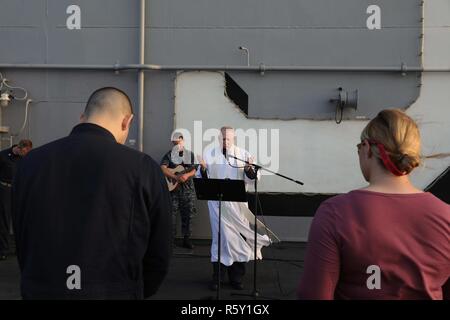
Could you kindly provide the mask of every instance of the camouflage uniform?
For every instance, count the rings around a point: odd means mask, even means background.
[[[172,201],[173,228],[172,228],[174,239],[177,233],[177,216],[181,215],[181,230],[183,237],[190,237],[192,233],[192,220],[196,213],[195,201],[196,197],[194,185],[192,178],[190,178],[187,182],[179,184],[175,190],[170,193]],[[172,169],[180,165],[184,166],[187,171],[191,169],[196,169],[194,162],[194,154],[188,150],[184,149],[182,157],[175,156],[172,150],[167,153],[162,159],[161,164],[166,166],[171,169]]]
[[[195,192],[192,180],[186,183],[179,187],[171,193],[172,201],[173,223],[173,234],[175,238],[177,230],[176,227],[177,219],[177,215],[180,214],[181,216],[181,232],[184,237],[190,237],[192,233],[192,220],[196,213],[196,210],[194,202],[196,198]]]

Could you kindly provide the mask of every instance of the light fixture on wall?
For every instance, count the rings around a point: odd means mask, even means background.
[[[9,141],[12,146],[14,136],[15,137],[19,137],[23,132],[25,128],[28,121],[28,114],[29,106],[33,100],[28,99],[28,94],[27,90],[21,87],[13,86],[9,84],[7,79],[2,76],[4,75],[0,73],[0,134],[9,134]],[[13,100],[21,101],[25,101],[25,112],[23,124],[18,132],[13,134],[9,132],[9,127],[3,126],[2,115],[3,108],[8,107]],[[15,93],[20,90],[23,94],[19,96]],[[0,141],[0,147],[1,145],[1,139]]]
[[[2,107],[6,107],[8,106],[10,102],[13,97],[7,92],[2,92],[0,96],[0,106]]]
[[[243,46],[239,46],[238,49],[244,51],[246,53],[247,59],[247,66],[250,66],[250,55],[249,50],[248,48]]]
[[[16,87],[9,84],[7,79],[2,76],[4,75],[0,73],[0,106],[3,107],[7,107],[12,100],[24,101],[28,98],[28,94],[27,90],[21,87]],[[23,96],[18,96],[14,94],[14,90],[19,90],[23,92]]]

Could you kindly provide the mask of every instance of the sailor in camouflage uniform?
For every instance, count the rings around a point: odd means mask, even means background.
[[[172,142],[174,146],[170,151],[166,153],[161,162],[161,167],[165,176],[171,180],[178,183],[177,187],[171,192],[173,221],[173,239],[177,233],[176,223],[178,214],[181,216],[181,230],[183,237],[183,247],[193,249],[192,243],[190,239],[192,232],[192,220],[196,213],[195,202],[196,197],[193,180],[197,169],[194,163],[194,154],[190,151],[184,148],[184,139],[180,132],[172,134]],[[184,167],[183,173],[177,175],[170,170],[180,165]]]

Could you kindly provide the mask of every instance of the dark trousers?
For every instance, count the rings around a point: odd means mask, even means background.
[[[196,215],[195,200],[196,199],[195,190],[184,186],[181,186],[171,193],[172,205],[172,218],[173,228],[172,226],[173,237],[175,238],[177,231],[177,216],[180,215],[181,219],[181,232],[184,237],[190,237],[192,232],[192,221],[195,215]]]
[[[241,283],[243,278],[245,274],[246,269],[245,268],[246,262],[235,262],[230,266],[226,266],[222,264],[220,266],[220,276],[221,282],[223,282],[225,278],[226,273],[228,270],[228,275],[230,283]],[[219,263],[218,262],[214,262],[212,263],[213,267],[213,281],[217,281],[218,279],[219,272],[218,271],[219,267]]]
[[[10,223],[11,221],[11,188],[0,184],[0,255],[7,255],[9,252]]]

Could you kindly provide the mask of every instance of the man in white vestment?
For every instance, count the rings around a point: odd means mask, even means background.
[[[227,270],[231,286],[238,291],[243,289],[242,280],[245,273],[245,263],[254,259],[254,216],[248,208],[247,203],[237,202],[222,202],[221,229],[221,257],[220,278],[222,282]],[[244,180],[247,186],[252,185],[257,177],[253,167],[230,156],[236,157],[253,163],[254,159],[249,152],[235,145],[235,130],[230,127],[221,127],[220,143],[219,147],[212,147],[204,151],[202,164],[199,170],[203,178],[220,179],[231,179]],[[208,201],[209,214],[212,234],[211,261],[213,265],[213,277],[210,286],[210,290],[217,290],[218,270],[218,247],[219,201]],[[263,232],[259,232],[257,240],[257,259],[261,259],[261,246],[268,246],[271,242],[270,237]]]

